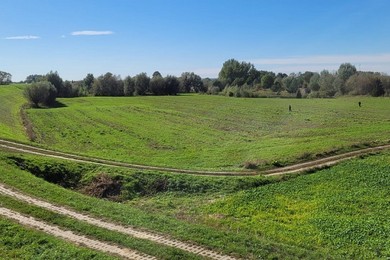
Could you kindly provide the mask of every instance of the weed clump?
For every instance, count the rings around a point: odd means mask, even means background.
[[[105,173],[101,173],[95,176],[94,176],[91,182],[83,188],[83,192],[88,195],[91,196],[99,198],[108,198],[112,200],[117,200],[117,198],[120,194],[122,185],[120,181],[116,178],[109,175]]]

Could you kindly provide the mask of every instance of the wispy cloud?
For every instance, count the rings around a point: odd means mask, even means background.
[[[390,63],[390,54],[376,54],[374,55],[334,55],[324,56],[300,56],[284,58],[264,59],[256,59],[250,62],[255,64],[262,65],[288,65],[311,64],[338,64],[347,62],[354,63]]]
[[[217,77],[221,69],[222,68],[214,67],[209,67],[207,68],[197,68],[193,69],[193,72],[199,75],[204,78],[213,78]]]
[[[362,55],[328,55],[300,56],[281,58],[274,58],[256,59],[249,61],[258,67],[257,68],[287,73],[292,72],[307,71],[320,71],[324,69],[333,70],[337,70],[340,64],[348,62],[356,66],[360,70],[369,70],[390,73],[390,53],[383,53],[385,54]]]
[[[17,36],[5,37],[6,40],[33,40],[40,39],[40,37],[38,36],[29,35],[25,35],[23,36]]]
[[[71,33],[71,35],[76,36],[91,36],[106,35],[110,35],[115,33],[111,31],[93,31],[87,30],[85,31],[76,31]]]

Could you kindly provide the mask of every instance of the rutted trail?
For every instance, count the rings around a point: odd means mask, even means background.
[[[29,226],[42,231],[51,235],[70,241],[79,245],[87,247],[96,250],[118,255],[124,258],[138,260],[149,260],[156,259],[155,257],[146,255],[135,251],[106,243],[75,234],[72,232],[63,230],[56,226],[47,224],[47,223],[37,220],[31,217],[27,217],[20,214],[14,211],[1,207],[0,208],[0,215],[5,217],[16,221],[23,225]]]
[[[166,237],[166,236],[145,231],[141,231],[128,226],[124,226],[100,220],[62,207],[53,205],[53,204],[28,196],[16,191],[14,191],[1,184],[0,185],[0,193],[14,198],[49,210],[58,213],[69,216],[78,220],[83,221],[96,226],[129,235],[141,239],[149,240],[160,244],[173,247],[208,258],[215,259],[222,259],[233,260],[233,257],[223,255],[200,246],[190,244]]]
[[[214,171],[192,170],[181,169],[142,165],[119,162],[95,158],[80,156],[36,147],[0,139],[0,148],[26,153],[61,159],[71,161],[114,167],[120,167],[147,170],[152,170],[177,173],[212,176],[248,176],[261,175],[270,176],[294,173],[310,170],[333,165],[341,161],[374,152],[390,149],[390,144],[367,148],[342,154],[306,162],[284,167],[263,171]]]

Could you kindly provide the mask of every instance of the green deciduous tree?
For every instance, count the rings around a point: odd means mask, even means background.
[[[138,95],[145,95],[147,92],[149,88],[150,79],[147,75],[146,73],[140,73],[134,77],[135,90],[135,94]]]
[[[132,77],[128,76],[124,79],[124,95],[127,96],[133,96],[135,91],[134,80]]]
[[[274,78],[271,74],[268,74],[264,75],[261,79],[261,86],[266,89],[267,89],[271,88],[274,82]]]
[[[319,83],[320,75],[319,73],[314,73],[310,79],[309,84],[308,86],[311,91],[319,91],[320,87]]]
[[[320,86],[320,96],[325,97],[332,97],[336,94],[337,90],[334,84],[336,77],[335,75],[326,70],[323,70],[320,74],[319,84]]]
[[[343,80],[343,82],[346,82],[352,75],[356,74],[357,71],[355,66],[349,63],[345,63],[341,64],[337,72],[337,76]]]
[[[83,80],[83,82],[85,86],[88,91],[91,91],[93,83],[95,79],[93,74],[90,73],[89,72]]]
[[[4,85],[9,84],[12,82],[12,75],[10,73],[2,71],[0,71],[0,85]]]
[[[165,78],[165,94],[172,95],[176,95],[178,92],[179,94],[180,86],[180,82],[177,77],[169,75]]]
[[[24,95],[31,105],[35,107],[39,107],[42,103],[42,105],[50,106],[54,104],[55,102],[57,91],[56,89],[50,82],[46,81],[39,81],[41,82],[34,83],[29,86],[26,87],[24,91]]]
[[[124,92],[123,83],[119,76],[113,75],[112,73],[108,72],[107,73],[99,77],[94,81],[93,86],[93,94],[97,96],[123,96]]]
[[[300,88],[302,84],[302,80],[300,77],[293,73],[292,73],[287,77],[283,78],[282,82],[283,84],[283,88],[287,90],[290,93],[296,93],[299,88]]]
[[[250,71],[255,69],[253,65],[250,63],[242,62],[238,62],[238,61],[234,59],[230,59],[225,62],[224,63],[220,72],[219,73],[219,79],[224,85],[224,86],[228,85],[232,86],[233,85],[241,86],[245,84],[248,80],[250,75],[254,73]]]
[[[181,81],[181,92],[183,92],[188,93],[192,91],[195,92],[205,92],[207,91],[207,87],[205,87],[201,77],[198,75],[192,72],[183,72],[180,79]]]
[[[149,85],[151,93],[155,95],[164,95],[166,92],[165,80],[164,79],[158,71],[158,73],[154,72],[153,75]]]
[[[27,76],[25,82],[28,83],[32,83],[45,80],[45,76],[43,75],[34,74]]]
[[[50,82],[56,89],[57,91],[57,97],[66,97],[66,94],[64,90],[64,86],[62,78],[59,75],[57,71],[53,72],[54,71],[50,71],[46,76],[46,80]]]

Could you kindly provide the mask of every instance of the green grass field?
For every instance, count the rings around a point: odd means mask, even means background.
[[[145,97],[121,97],[115,98],[93,97],[66,99],[58,99],[65,106],[51,109],[27,109],[27,114],[37,137],[36,144],[58,150],[115,160],[147,165],[174,167],[191,169],[234,170],[242,169],[246,163],[258,164],[260,169],[270,167],[274,161],[285,164],[308,159],[328,153],[339,152],[376,142],[381,143],[389,141],[390,131],[390,98],[370,98],[366,97],[329,99],[249,99],[202,95],[181,95],[183,96]],[[14,112],[11,122],[4,121],[4,130],[0,132],[0,137],[23,141],[27,140],[20,125],[14,122],[18,120]],[[18,98],[14,106],[20,106],[20,98]],[[288,112],[288,105],[292,106],[293,112]],[[362,101],[363,106],[359,108],[357,102]],[[13,110],[18,110],[9,103]],[[10,129],[17,129],[14,134]]]
[[[257,188],[243,186],[241,192],[230,188],[246,180],[265,177],[229,178],[224,176],[216,178],[172,175],[171,179],[181,179],[182,188],[195,182],[193,188],[209,182],[209,190],[195,189],[191,192],[172,189],[162,192],[141,195],[129,201],[120,203],[88,197],[77,192],[65,189],[36,177],[27,171],[20,170],[15,164],[14,158],[24,158],[32,164],[41,165],[59,165],[73,170],[79,166],[81,173],[88,175],[103,172],[133,176],[137,171],[112,169],[105,167],[82,167],[75,163],[66,163],[56,159],[46,159],[42,162],[35,156],[24,156],[2,152],[0,158],[0,182],[39,198],[102,218],[117,222],[158,231],[183,240],[190,240],[222,252],[249,259],[293,258],[324,259],[386,258],[390,256],[390,210],[388,206],[390,202],[390,185],[388,175],[390,171],[390,152],[370,156],[364,159],[357,158],[315,173],[292,177],[275,179],[269,183],[264,182]],[[0,195],[3,206],[86,235],[132,248],[166,259],[196,259],[195,256],[148,242],[138,240],[88,225]],[[187,178],[198,178],[198,183]]]
[[[275,183],[236,193],[200,196],[195,197],[186,195],[179,197],[174,194],[166,194],[152,198],[140,198],[131,202],[131,205],[155,214],[170,216],[196,223],[200,223],[223,231],[244,234],[253,241],[264,239],[282,245],[289,245],[297,250],[306,250],[319,253],[327,258],[354,259],[384,259],[390,257],[390,152],[376,155],[363,159],[354,159],[340,164],[329,169],[325,169],[313,174],[305,175],[283,182]],[[273,256],[271,252],[267,257]]]
[[[54,238],[44,233],[27,228],[22,227],[9,220],[0,217],[0,228],[1,232],[0,241],[0,259],[43,259],[41,260],[51,259],[116,259],[112,256],[104,255],[104,254],[67,243],[59,239]]]
[[[23,96],[23,85],[12,85],[10,86],[0,86],[0,137],[10,139],[26,142],[29,140],[25,132],[22,121],[21,114],[21,107],[27,102]]]
[[[390,152],[347,161],[312,174],[267,178],[263,176],[238,178],[193,176],[86,165],[29,155],[0,151],[0,182],[36,197],[108,220],[157,231],[181,240],[194,242],[224,253],[248,259],[278,258],[283,259],[352,259],[359,258],[372,259],[390,257],[390,192],[389,174]],[[26,122],[32,126],[36,135],[35,145],[63,151],[127,162],[192,169],[239,170],[247,162],[258,164],[260,168],[272,167],[274,160],[285,164],[358,148],[369,145],[389,142],[390,130],[390,98],[351,97],[332,99],[242,99],[202,95],[190,95],[158,97],[101,98],[97,97],[58,99],[64,106],[48,109],[26,109],[24,125],[20,110],[25,101],[22,95],[24,85],[0,86],[0,137],[21,142],[29,142],[24,126]],[[0,241],[0,258],[36,258],[41,255],[48,259],[60,258],[71,259],[78,253],[83,258],[105,259],[109,256],[80,248],[0,218],[0,226],[3,237]],[[1,205],[78,233],[138,250],[165,259],[199,259],[194,255],[98,228],[15,200],[5,196],[0,196]],[[82,195],[83,188],[102,172],[121,181],[121,193],[116,199],[122,203]],[[32,240],[41,241],[43,245],[30,244]],[[67,190],[44,179],[66,186]],[[290,104],[293,111],[287,112]],[[361,108],[356,104],[362,102]]]

